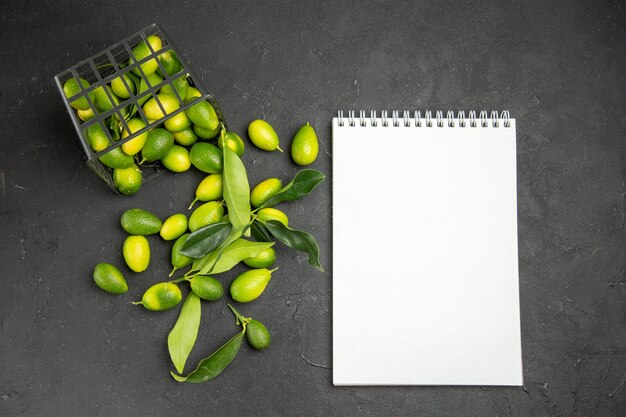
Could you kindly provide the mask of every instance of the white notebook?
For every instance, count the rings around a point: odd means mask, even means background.
[[[381,115],[349,112],[345,118],[341,112],[333,121],[333,378],[335,385],[523,385],[520,327],[517,234],[516,172],[516,126],[508,113],[453,114],[385,113]]]

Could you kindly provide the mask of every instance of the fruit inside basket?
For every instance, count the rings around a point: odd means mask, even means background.
[[[182,172],[190,168],[194,143],[201,141],[209,141],[217,138],[222,128],[227,129],[226,121],[215,98],[202,86],[168,36],[158,24],[153,24],[58,74],[55,80],[79,137],[89,167],[115,191],[122,194],[134,194],[145,183],[165,171]]]

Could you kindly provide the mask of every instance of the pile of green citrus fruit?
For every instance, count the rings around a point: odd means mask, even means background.
[[[85,79],[70,78],[64,83],[63,90],[80,119],[87,122],[99,114],[120,108],[103,122],[109,135],[99,123],[94,123],[84,129],[84,137],[94,154],[107,151],[98,157],[99,161],[111,170],[113,182],[120,193],[127,195],[136,193],[141,187],[143,180],[141,168],[158,164],[174,172],[184,172],[193,166],[206,173],[219,173],[222,169],[222,150],[216,144],[222,125],[214,107],[207,100],[200,100],[203,95],[193,84],[174,51],[168,50],[130,70],[121,70],[119,75],[106,84],[89,91],[86,96],[81,94],[80,82],[84,90],[91,86]],[[150,50],[145,42],[141,42],[132,49],[132,55],[126,64],[127,67],[159,52],[163,48],[161,39],[154,35],[146,38],[154,54]],[[244,151],[244,143],[238,135],[232,132],[227,132],[224,144],[240,156]],[[273,139],[267,135],[267,127],[263,123],[254,131],[266,131],[259,139],[270,148]],[[151,88],[160,87],[153,93],[145,93]],[[164,81],[164,76],[172,77],[171,81]],[[180,107],[194,103],[183,111]],[[132,139],[124,140],[135,134]]]
[[[254,301],[264,293],[275,271],[276,253],[273,247],[277,241],[308,255],[309,265],[323,272],[319,257],[319,248],[314,237],[307,232],[293,228],[286,213],[274,206],[281,203],[298,200],[309,194],[326,176],[313,169],[302,169],[286,184],[279,178],[268,178],[251,188],[242,158],[244,142],[231,132],[220,130],[217,146],[204,141],[194,143],[188,159],[193,166],[209,174],[198,184],[189,210],[198,204],[188,217],[186,213],[174,213],[163,220],[147,210],[138,208],[125,211],[120,218],[121,227],[129,234],[122,245],[122,254],[128,269],[140,274],[149,268],[151,251],[147,236],[159,234],[162,241],[172,242],[171,251],[172,274],[186,270],[182,276],[153,283],[135,303],[151,311],[166,311],[182,304],[178,320],[168,337],[168,349],[176,372],[171,372],[172,377],[179,382],[204,382],[214,378],[234,359],[245,336],[252,348],[265,350],[271,342],[269,330],[260,321],[242,316],[232,305],[228,304],[242,329],[212,354],[201,361],[193,371],[183,376],[186,361],[195,343],[200,323],[201,302],[216,302],[229,293],[233,303],[246,303]],[[298,130],[291,144],[291,157],[297,165],[309,165],[315,161],[318,151],[318,142],[314,129],[307,123]],[[98,287],[111,294],[125,294],[128,290],[128,282],[117,267],[109,263],[98,263],[92,276]],[[248,125],[249,140],[258,148],[267,151],[281,150],[278,136],[270,124],[262,120],[255,120]],[[241,262],[250,268],[233,278],[227,273]],[[157,128],[149,131],[164,136],[172,133],[165,129]],[[184,297],[185,283],[189,284],[189,290]],[[167,165],[166,159],[171,149],[161,160]],[[145,143],[141,150],[145,159]]]

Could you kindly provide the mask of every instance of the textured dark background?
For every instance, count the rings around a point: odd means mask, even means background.
[[[626,305],[624,203],[626,100],[626,12],[620,2],[480,1],[365,2],[358,6],[345,1],[235,2],[111,1],[96,7],[82,2],[3,2],[0,6],[0,137],[0,202],[2,284],[0,292],[0,416],[139,416],[208,415],[279,416],[626,416]],[[132,198],[117,197],[83,166],[77,140],[52,80],[56,73],[154,21],[162,23],[208,88],[216,95],[232,128],[243,135],[248,121],[263,116],[275,126],[286,148],[297,127],[308,120],[316,127],[321,141],[320,157],[313,167],[329,173],[331,164],[330,119],[338,109],[509,109],[518,122],[519,251],[525,387],[391,387],[333,388],[331,380],[331,222],[330,181],[305,201],[284,207],[297,227],[315,232],[328,270],[323,275],[308,267],[303,257],[282,248],[278,252],[280,269],[263,297],[241,309],[267,323],[273,333],[273,346],[264,353],[244,347],[233,365],[213,383],[181,386],[171,379],[165,339],[176,318],[176,310],[154,315],[130,304],[151,284],[167,276],[169,245],[152,238],[153,261],[146,274],[127,274],[131,290],[122,298],[108,295],[95,288],[90,273],[99,260],[122,264],[120,249],[124,236],[117,219],[124,210],[138,205],[162,216],[185,209],[201,176],[198,172],[164,176]],[[227,339],[234,331],[233,318],[221,302],[204,306],[200,337],[191,359],[193,363]],[[251,147],[244,156],[253,183],[267,176],[290,177],[297,169],[287,155],[267,154]],[[389,225],[393,197],[373,189],[372,203],[381,205],[381,221]]]

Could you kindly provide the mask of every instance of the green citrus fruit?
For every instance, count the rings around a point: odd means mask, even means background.
[[[157,233],[161,230],[162,222],[156,215],[146,210],[136,208],[127,210],[121,216],[120,221],[122,228],[128,233],[134,235],[149,235]]]
[[[268,221],[273,220],[278,221],[288,228],[288,219],[287,215],[283,212],[277,209],[273,208],[262,208],[257,214],[257,218],[262,221]]]
[[[188,225],[188,221],[186,215],[178,213],[180,214],[175,214],[166,219],[163,223],[160,230],[160,235],[164,240],[168,241],[172,240],[177,239],[184,234],[187,230]]]
[[[174,51],[169,50],[159,55],[159,59],[164,68],[169,76],[172,76],[178,72],[182,71],[183,67],[180,61]],[[161,70],[159,67],[159,73]]]
[[[108,85],[104,87],[99,87],[94,90],[94,104],[96,108],[99,112],[105,112],[112,109],[115,106],[119,105],[119,98],[114,94],[112,90]],[[108,92],[109,95],[107,95],[107,90]]]
[[[144,41],[142,41],[131,50],[134,58],[130,60],[131,63],[138,62],[149,56],[153,53]],[[146,62],[139,65],[145,76],[153,74],[158,68],[158,63],[156,59],[151,59]],[[147,36],[147,40],[155,54],[157,52],[162,48],[162,42],[160,38],[154,35]],[[137,75],[141,76],[140,68],[135,68],[131,71]]]
[[[134,155],[140,152],[147,140],[148,136],[148,132],[144,132],[132,139],[126,142],[121,145],[123,151],[128,155]],[[128,129],[124,128],[123,133],[122,131],[121,139],[124,139],[134,133],[146,127],[146,125],[140,118],[134,118],[127,121],[127,125]]]
[[[117,96],[124,99],[128,98],[132,95],[136,94],[136,86],[130,75],[127,73],[125,73],[120,76],[116,78],[111,81],[111,88],[115,94]]]
[[[182,172],[186,171],[190,168],[191,164],[189,153],[186,148],[177,145],[173,145],[165,156],[161,160],[162,164],[171,171],[176,172]]]
[[[296,164],[304,166],[312,164],[316,159],[318,154],[319,148],[318,138],[314,129],[307,123],[298,130],[292,142],[291,149],[291,155],[293,160]]]
[[[171,262],[174,269],[171,272],[170,276],[178,269],[183,268],[189,265],[193,262],[193,259],[187,256],[180,253],[180,249],[181,250],[189,235],[189,233],[184,234],[177,239],[172,248],[171,255]]]
[[[94,152],[99,152],[104,150],[110,145],[109,140],[105,132],[99,123],[95,123],[84,130],[89,144],[91,148]]]
[[[224,293],[224,289],[221,283],[216,279],[212,277],[204,275],[195,275],[190,281],[191,290],[200,298],[209,301],[217,301],[222,297]]]
[[[192,165],[201,171],[207,173],[221,173],[223,169],[223,157],[222,152],[215,146],[209,143],[203,142],[197,142],[192,147],[190,153],[190,157]]]
[[[243,141],[236,133],[232,132],[226,132],[225,137],[225,145],[240,157],[242,156],[245,150],[245,145]],[[223,150],[222,140],[218,140],[218,147]]]
[[[142,174],[138,167],[134,163],[130,167],[124,168],[115,168],[113,172],[113,177],[115,186],[121,194],[128,195],[136,193],[140,188],[142,184]]]
[[[213,130],[210,130],[204,129],[194,124],[193,129],[194,133],[199,137],[203,139],[207,140],[215,138],[218,134],[220,130],[219,127]]]
[[[196,97],[200,97],[203,95],[202,94],[197,88],[193,87],[190,86],[187,91],[187,94],[185,100],[186,102]]]
[[[193,232],[206,225],[217,223],[222,219],[224,212],[223,206],[217,202],[211,201],[200,206],[194,210],[189,218],[189,230]]]
[[[165,116],[166,114],[170,114],[177,110],[180,106],[179,102],[175,96],[168,94],[159,94],[155,97],[152,97],[144,104],[142,108],[147,118],[154,120],[158,120]],[[157,98],[161,105],[164,109],[162,110],[157,101]],[[163,110],[166,110],[164,115]]]
[[[179,97],[184,101],[186,99],[187,91],[189,87],[189,83],[186,76],[181,76],[171,81],[171,84],[166,84],[160,89],[160,93],[170,94],[175,96],[174,89],[178,92]]]
[[[79,85],[77,80],[74,78],[70,78],[64,83],[63,90],[66,98],[70,98],[79,94],[81,94],[80,98],[73,100],[70,104],[72,107],[78,110],[86,110],[90,109],[89,103],[86,97],[82,95],[82,91]],[[80,77],[80,82],[85,89],[90,86],[89,82],[81,78]],[[94,100],[93,91],[87,93],[93,103]]]
[[[221,199],[223,194],[223,180],[221,174],[211,174],[203,179],[198,186],[195,193],[195,198],[189,207],[189,209],[198,201],[206,202]]]
[[[185,110],[186,114],[193,123],[203,129],[210,131],[214,131],[219,130],[219,119],[214,109],[208,101],[202,101],[193,105]]]
[[[151,286],[144,294],[140,303],[142,305],[147,309],[153,311],[164,311],[172,308],[179,304],[182,299],[182,294],[179,287],[175,283],[167,282],[163,282]]]
[[[77,114],[79,118],[83,121],[87,121],[90,120],[95,117],[95,115],[92,109],[90,108],[86,110],[77,110]]]
[[[162,225],[162,222],[155,214],[143,209],[136,208],[127,210],[123,213],[120,219],[120,223],[123,229],[128,233],[134,235],[151,235],[159,232]]]
[[[192,128],[188,128],[181,131],[173,133],[175,141],[179,144],[183,146],[189,146],[193,144],[197,141],[198,137],[195,133]]]
[[[240,274],[232,283],[230,289],[231,297],[236,301],[243,303],[252,301],[259,297],[263,292],[271,279],[271,275],[273,271],[264,268],[262,269],[253,269]]]
[[[123,245],[123,256],[128,267],[135,272],[142,272],[146,270],[149,264],[150,258],[150,247],[147,239],[143,236],[131,235],[126,238]]]
[[[273,127],[268,122],[259,119],[250,123],[248,127],[248,135],[253,144],[259,148],[266,151],[271,151],[278,150],[282,152],[282,150],[279,146],[279,138]]]
[[[244,259],[243,262],[248,266],[254,268],[269,268],[275,263],[276,259],[275,250],[270,247],[260,252],[257,256],[250,258]]]
[[[162,128],[156,128],[149,131],[146,142],[141,151],[142,158],[146,161],[153,162],[163,158],[174,144],[174,138],[172,133]]]
[[[166,129],[173,133],[180,132],[190,128],[192,124],[184,112],[181,112],[171,117],[164,122],[164,125]]]
[[[126,168],[130,167],[134,165],[134,161],[133,157],[128,155],[122,151],[121,147],[118,146],[110,150],[98,158],[103,164],[110,168],[116,169],[117,168]]]
[[[263,205],[269,198],[276,194],[281,190],[283,186],[281,181],[277,178],[270,178],[261,182],[254,187],[251,192],[250,197],[251,204],[255,207],[259,207]]]
[[[112,294],[125,294],[128,290],[128,286],[126,281],[119,269],[112,265],[107,263],[98,263],[94,269],[93,278],[97,286],[103,290]]]
[[[263,350],[269,347],[271,340],[270,334],[268,330],[264,324],[257,320],[254,319],[247,323],[246,330],[246,336],[248,341],[253,348],[259,350]]]

